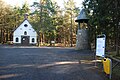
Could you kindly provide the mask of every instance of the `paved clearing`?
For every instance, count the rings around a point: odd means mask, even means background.
[[[8,47],[6,48],[0,48],[0,80],[104,80],[94,67],[93,63],[88,62],[87,60],[92,60],[93,58],[93,53],[92,53],[89,51],[77,51],[73,49],[67,48],[58,48],[46,47],[42,48],[30,47],[11,47],[13,48]],[[79,63],[79,61],[80,60],[83,62]]]

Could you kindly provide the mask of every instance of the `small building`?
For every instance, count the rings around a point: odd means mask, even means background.
[[[85,9],[82,9],[80,12],[80,13],[75,21],[76,22],[78,22],[78,26],[77,37],[76,46],[76,50],[85,50],[86,48],[86,50],[90,49],[89,35],[89,31],[88,26],[87,24],[89,20],[85,12]]]
[[[26,17],[25,20],[19,25],[21,26],[19,26],[14,30],[13,35],[13,44],[27,45],[36,45],[37,43],[37,33],[33,28],[32,26],[27,19]]]

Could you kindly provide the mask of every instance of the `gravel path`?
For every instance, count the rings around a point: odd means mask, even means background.
[[[63,48],[45,47],[41,48],[33,47],[1,47],[0,50],[0,80],[104,80],[102,76],[96,70],[93,64],[93,63],[88,62],[91,61],[93,58],[93,53],[90,51],[77,51],[71,48]],[[78,62],[81,60],[81,63]]]

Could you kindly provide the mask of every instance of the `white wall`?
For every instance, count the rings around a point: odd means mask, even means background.
[[[36,32],[32,27],[28,21],[29,20],[26,20],[14,31],[13,36],[13,43],[21,43],[21,36],[30,36],[30,41],[29,39],[30,43],[32,43],[34,44],[37,43],[37,33]],[[19,42],[15,42],[17,41],[15,40],[17,36],[19,38]],[[35,42],[34,43],[32,42],[32,38],[35,38]],[[27,33],[27,35],[24,35],[25,30]],[[25,24],[29,25],[26,27],[23,25]]]
[[[30,44],[36,44],[37,42],[37,38],[35,36],[31,36],[30,39]],[[36,41],[32,42],[32,38],[36,39],[34,40]]]
[[[21,43],[21,36],[17,36],[13,37],[13,43],[17,43]],[[16,38],[20,39],[17,41],[19,42],[16,42]]]

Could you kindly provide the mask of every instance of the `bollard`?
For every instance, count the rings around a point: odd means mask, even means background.
[[[111,79],[112,71],[112,63],[111,59],[107,58],[104,58],[102,62],[103,62],[103,64],[104,72],[109,75],[110,80]]]

